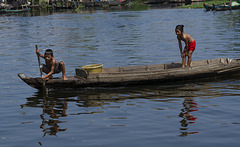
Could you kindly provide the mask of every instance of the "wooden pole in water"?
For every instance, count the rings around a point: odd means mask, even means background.
[[[43,73],[41,66],[40,58],[38,54],[37,53],[38,62],[40,71],[40,75],[42,79]],[[43,90],[46,90],[45,80],[42,81]],[[35,44],[36,50],[37,51],[38,50],[38,46],[36,45]]]
[[[230,7],[230,12],[232,9],[232,0],[230,0],[230,5],[229,3]]]
[[[47,2],[47,12],[49,8],[49,0]]]

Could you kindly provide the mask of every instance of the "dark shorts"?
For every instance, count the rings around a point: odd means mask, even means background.
[[[61,62],[57,62],[55,68],[54,69],[54,73],[52,74],[60,73],[62,71],[60,67],[59,68],[59,63],[64,61],[59,61]],[[51,69],[44,64],[42,64],[42,65],[44,72],[48,74],[51,70]]]

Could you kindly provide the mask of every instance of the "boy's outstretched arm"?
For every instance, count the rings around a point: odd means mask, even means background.
[[[179,50],[180,48],[181,58],[183,56],[182,47],[181,39],[180,41],[178,38]]]
[[[37,55],[43,58],[44,58],[44,55],[40,54],[39,48],[38,50],[37,48],[36,53]]]
[[[44,80],[50,78],[54,72],[55,64],[56,66],[56,61],[54,62],[53,63],[51,67],[51,71],[46,75],[41,78]]]
[[[188,47],[188,43],[187,39],[184,39],[184,40],[186,47],[186,51],[189,52]]]

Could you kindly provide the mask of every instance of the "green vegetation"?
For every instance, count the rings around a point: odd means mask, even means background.
[[[149,5],[139,3],[135,3],[131,5],[128,10],[135,11],[139,11],[146,10],[151,6]]]
[[[80,4],[79,4],[77,8],[74,10],[77,12],[81,11],[84,7],[84,5]]]
[[[133,3],[131,4],[143,4],[149,1],[147,0],[129,0]]]
[[[225,3],[229,3],[229,0],[215,0],[211,1],[203,1],[199,3],[188,5],[178,7],[181,8],[204,8],[203,4],[205,3],[206,5],[210,5],[211,6],[214,2],[214,4],[219,5]]]

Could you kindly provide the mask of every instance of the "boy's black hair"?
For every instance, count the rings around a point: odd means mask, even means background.
[[[49,55],[53,56],[53,51],[50,49],[46,49],[44,56],[45,55]]]
[[[183,29],[184,25],[177,25],[175,29],[176,30],[177,29],[181,31],[182,33],[183,31]]]

